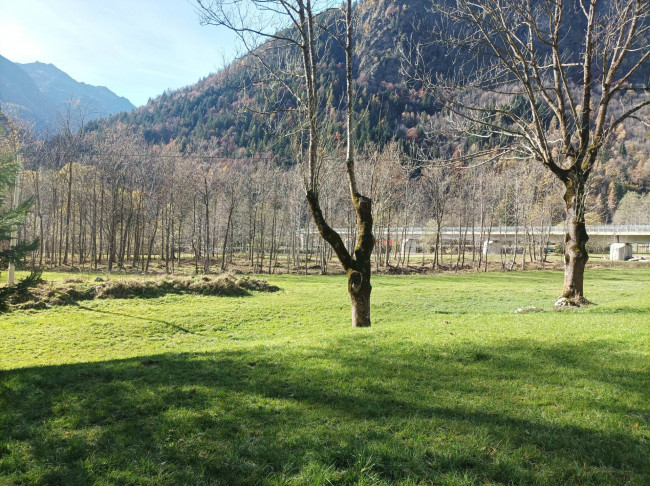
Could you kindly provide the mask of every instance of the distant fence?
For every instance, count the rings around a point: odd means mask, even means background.
[[[650,236],[650,225],[587,225],[587,234],[592,235],[617,236],[618,235],[646,235]],[[549,227],[500,226],[496,225],[491,228],[490,233],[493,235],[506,235],[523,234],[532,232],[536,234],[540,233],[557,235],[566,233],[566,228],[563,224]],[[404,233],[404,228],[399,227],[395,228],[390,228],[391,235],[401,235],[405,233],[408,238],[415,238],[424,235],[431,234],[435,234],[435,230],[428,228],[416,227],[408,228]],[[442,227],[440,233],[447,235],[458,235],[459,233],[471,235],[473,230],[476,235],[480,232],[480,228],[477,226],[473,227]],[[338,233],[347,234],[347,229],[343,228],[337,228]],[[383,234],[386,234],[387,228],[380,228]],[[487,233],[487,227],[484,227],[482,232]],[[380,229],[376,228],[376,233]]]
[[[650,225],[587,225],[587,232],[589,236],[598,236],[603,237],[632,236],[650,241]],[[564,235],[566,231],[565,225],[559,225],[542,227],[538,226],[531,227],[517,226],[501,226],[495,225],[490,228],[490,238],[501,236],[525,235],[526,233],[538,235],[542,234],[552,236]],[[401,227],[390,228],[391,239],[401,239],[404,235],[406,239],[419,240],[428,235],[435,235],[435,230],[431,228],[413,227],[405,229]],[[480,227],[442,227],[440,231],[442,237],[446,239],[455,238],[462,234],[464,238],[471,238],[472,234],[476,237],[480,237]],[[375,233],[386,235],[389,228],[375,228]],[[347,235],[349,230],[345,228],[335,228],[340,234]],[[488,227],[483,227],[483,236],[487,237]]]

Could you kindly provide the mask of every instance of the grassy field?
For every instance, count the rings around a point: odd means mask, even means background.
[[[320,277],[276,276],[267,279],[283,290],[244,297],[212,297],[173,295],[149,299],[88,301],[72,306],[0,315],[0,484],[124,485],[129,484],[535,484],[650,484],[650,268],[588,270],[586,296],[598,304],[586,309],[555,312],[550,309],[561,288],[562,272],[523,272],[374,278],[372,329],[349,329],[349,304],[343,276]],[[546,312],[514,314],[522,305],[546,308]]]

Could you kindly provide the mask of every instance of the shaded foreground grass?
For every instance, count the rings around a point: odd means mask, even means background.
[[[650,273],[649,269],[589,271],[587,296],[600,305],[575,311],[513,314],[515,308],[525,306],[550,307],[560,286],[562,274],[537,272],[425,277],[376,277],[372,329],[351,330],[344,277],[273,277],[268,280],[284,289],[278,293],[232,298],[169,295],[158,299],[90,302],[83,306],[1,316],[0,329],[0,483],[19,484],[377,484],[556,484],[648,484],[650,480],[650,352]]]

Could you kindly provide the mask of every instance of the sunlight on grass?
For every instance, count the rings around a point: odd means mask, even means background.
[[[650,317],[650,269],[588,271],[586,295],[598,305],[582,310],[515,314],[515,308],[531,305],[549,310],[561,285],[561,272],[536,272],[373,278],[373,328],[350,330],[345,277],[270,276],[267,280],[283,289],[275,294],[256,293],[245,298],[172,295],[149,299],[92,301],[44,311],[23,311],[0,316],[0,484],[396,484],[648,484],[650,480]]]

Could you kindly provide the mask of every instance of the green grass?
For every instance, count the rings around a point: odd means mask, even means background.
[[[271,276],[268,281],[281,287],[281,292],[243,297],[216,297],[173,295],[150,299],[92,301],[75,306],[0,315],[0,484],[170,484],[639,484],[650,484],[650,268],[589,270],[585,295],[599,305],[572,311],[514,314],[521,306],[551,307],[561,288],[562,272],[527,272],[373,278],[373,328],[350,330],[345,277]]]

